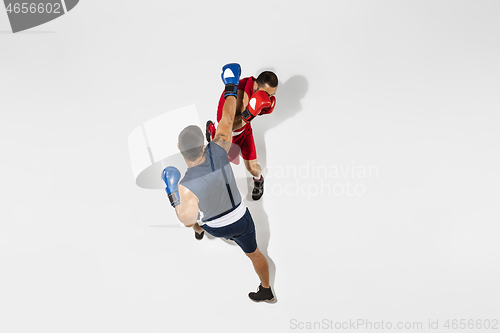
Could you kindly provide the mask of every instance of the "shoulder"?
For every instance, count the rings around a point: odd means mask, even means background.
[[[246,88],[247,83],[250,78],[251,77],[248,77],[240,79],[238,85],[238,89],[243,90]]]
[[[191,180],[191,173],[189,167],[185,174],[183,178],[180,180],[179,184],[182,184],[187,182]]]
[[[246,79],[244,89],[248,96],[251,96],[253,93],[253,87],[255,80],[256,79],[252,76],[247,78]]]
[[[210,147],[212,154],[220,155],[223,154],[227,155],[227,151],[216,142],[212,141],[207,145]],[[208,151],[208,148],[207,149]]]
[[[178,189],[180,193],[184,194],[188,194],[188,195],[192,193],[194,193],[189,190],[189,188],[184,185],[180,184],[179,185]]]
[[[253,84],[255,81],[256,80],[255,77],[251,76],[250,77],[246,77],[242,79],[239,80],[240,84],[245,86],[246,87],[250,86],[248,85],[253,85]]]
[[[223,146],[222,148],[221,144],[226,144],[225,142],[223,143],[222,142],[220,143],[212,141],[209,143],[213,157],[214,159],[214,157],[218,159],[222,158],[223,160],[227,159],[229,161],[227,153],[227,151]]]
[[[198,200],[197,196],[187,187],[185,185],[179,184],[178,190],[180,195],[185,198],[190,198]]]

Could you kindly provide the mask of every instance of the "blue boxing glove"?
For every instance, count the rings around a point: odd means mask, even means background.
[[[239,80],[241,72],[241,68],[239,64],[235,63],[231,63],[226,65],[222,68],[222,72],[221,76],[222,80],[225,85],[224,98],[226,98],[229,96],[233,96],[237,97],[237,93]]]
[[[172,166],[168,166],[163,170],[162,174],[162,178],[166,185],[166,191],[172,207],[174,207],[180,203],[180,199],[178,191],[178,185],[181,175],[178,169]]]

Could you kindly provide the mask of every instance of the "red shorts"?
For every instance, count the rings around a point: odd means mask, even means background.
[[[252,128],[250,123],[248,123],[244,126],[233,133],[232,141],[233,145],[228,153],[229,160],[235,164],[239,164],[239,154],[241,153],[242,158],[247,161],[251,160],[255,160],[257,157]],[[222,111],[225,100],[223,92],[219,101],[217,117],[217,121],[220,121],[222,117]]]
[[[237,131],[233,132],[232,140],[233,144],[228,155],[234,159],[236,159],[240,152],[243,159],[248,161],[250,160],[254,160],[257,158],[255,145],[252,128],[249,122],[241,129]]]

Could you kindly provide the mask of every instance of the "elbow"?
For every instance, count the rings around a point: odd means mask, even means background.
[[[182,224],[186,225],[186,221],[185,214],[181,213],[179,214],[177,214],[177,216],[179,220]]]
[[[187,220],[185,220],[181,221],[187,229],[188,228],[189,228],[193,226],[196,222],[192,222],[194,221],[191,219]]]
[[[185,215],[187,214],[181,214],[177,216],[179,217],[178,218],[181,223],[184,224],[185,227],[191,227],[193,226],[195,222],[193,222],[190,218]]]

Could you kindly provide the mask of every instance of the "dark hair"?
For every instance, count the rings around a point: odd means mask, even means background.
[[[256,81],[260,87],[261,86],[267,84],[270,86],[268,87],[274,88],[278,86],[278,79],[275,73],[270,71],[264,71],[257,77]]]
[[[199,126],[194,125],[190,125],[183,129],[179,135],[178,142],[181,153],[186,160],[194,161],[202,155],[204,146],[204,136]]]

